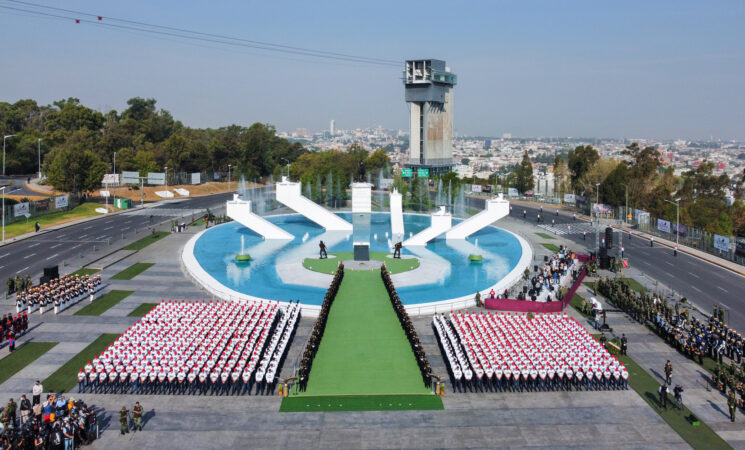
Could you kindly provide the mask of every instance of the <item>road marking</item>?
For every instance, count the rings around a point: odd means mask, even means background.
[[[725,289],[721,287],[717,286],[717,288],[725,292],[726,293],[727,293],[729,292]]]
[[[49,247],[52,249],[56,248],[64,244],[60,243],[58,244],[57,244],[53,246]]]
[[[640,260],[641,263],[647,265],[651,265],[647,262],[642,260],[641,262]]]
[[[56,237],[58,238],[63,238],[67,236],[63,234],[64,235],[60,235]]]
[[[81,236],[80,235],[79,239],[83,239],[89,235],[87,234],[85,234]]]
[[[15,273],[17,273],[23,272],[29,269],[31,267],[29,266],[26,267]]]
[[[698,288],[696,286],[692,286],[692,288],[699,292],[703,293],[703,291],[702,291]]]
[[[72,247],[71,249],[75,249],[81,246],[81,244],[79,244],[77,245]]]
[[[36,243],[34,244],[29,246],[29,248],[32,248],[37,246],[41,244],[40,243]]]
[[[0,257],[5,257],[10,255],[10,253],[7,253],[3,255],[0,255]]]
[[[93,228],[92,224],[91,226],[85,227],[84,230],[87,230]]]
[[[699,276],[691,272],[688,272],[690,275],[696,278],[700,278]]]
[[[104,231],[109,230],[113,228],[113,226],[111,226],[103,229]]]
[[[674,266],[674,264],[667,261],[665,261],[666,263],[667,264],[671,266]]]
[[[35,256],[35,253],[31,253],[33,254],[30,254],[26,256],[23,257],[23,259],[27,259],[31,257]]]
[[[102,236],[99,237],[95,239],[97,240],[103,240],[108,239],[108,236],[106,235]]]
[[[122,228],[121,231],[123,232],[131,228],[129,227],[124,227],[126,228]]]
[[[55,254],[51,256],[47,258],[46,259],[46,260],[50,260],[58,256],[58,254]]]
[[[668,272],[665,272],[665,274],[666,274],[672,278],[674,278],[676,277]]]
[[[6,266],[0,266],[0,269],[4,268]]]

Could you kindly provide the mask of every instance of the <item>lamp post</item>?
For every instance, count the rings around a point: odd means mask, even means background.
[[[290,163],[288,159],[284,158],[279,158],[282,160],[286,162],[287,170],[287,179],[289,182],[290,174],[289,172],[290,168]]]
[[[596,244],[595,242],[596,251],[599,251],[599,233],[600,227],[598,214],[599,213],[595,212],[596,228]],[[596,201],[595,206],[596,208],[599,202],[599,188],[600,182],[596,183]],[[593,210],[595,209],[594,207]]]
[[[167,172],[168,168],[169,167],[165,166],[165,174],[164,178],[165,184],[165,191],[167,191]]]
[[[228,164],[229,173],[228,180],[228,191],[230,191],[231,179],[231,164]]]
[[[42,139],[40,138],[38,138],[38,166],[39,170],[38,177],[40,180],[42,175],[41,171],[41,167],[40,150],[40,146]]]
[[[624,215],[623,219],[622,224],[625,224],[627,219],[629,215],[628,210],[628,184],[621,183],[625,188],[625,206]]]
[[[2,192],[2,240],[4,243],[5,239],[5,206],[4,197],[6,186],[2,186],[1,188],[0,186],[0,192]]]
[[[116,174],[116,152],[117,154],[116,150],[113,154],[113,172],[115,176]],[[116,198],[114,194],[114,205],[116,205]],[[117,181],[117,188],[118,186],[118,179]]]
[[[3,138],[3,176],[7,175],[6,174],[5,164],[6,158],[6,139],[12,137],[16,136],[14,135],[4,135]]]
[[[676,198],[674,202],[669,200],[664,201],[676,205],[676,231],[675,229],[676,239],[675,256],[677,256],[677,251],[679,243],[679,236],[680,232],[679,225],[679,206],[680,198]]]

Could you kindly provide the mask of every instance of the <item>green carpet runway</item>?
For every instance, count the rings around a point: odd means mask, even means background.
[[[329,313],[328,322],[310,373],[307,390],[296,395],[294,388],[288,398],[284,398],[280,411],[340,411],[365,410],[443,409],[441,398],[430,393],[430,389],[425,387],[413,353],[389,299],[379,270],[371,271],[346,271],[338,293]]]

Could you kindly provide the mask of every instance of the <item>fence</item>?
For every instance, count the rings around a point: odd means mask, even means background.
[[[63,208],[56,209],[54,198],[50,196],[48,199],[35,201],[29,200],[29,209],[28,213],[30,217],[28,218],[29,222],[39,217],[50,214],[69,210],[80,204],[80,198],[74,197],[70,195],[68,199],[68,206]],[[4,211],[1,211],[0,217],[5,216],[5,226],[9,225],[13,223],[27,221],[26,215],[14,216],[14,204],[24,203],[20,201],[16,202],[12,202],[6,198]]]
[[[551,302],[536,302],[528,300],[505,299],[491,298],[487,298],[484,302],[486,309],[490,309],[506,311],[521,312],[547,313],[552,312],[561,312],[569,303],[584,279],[586,275],[586,268],[582,268],[581,272],[566,294],[563,297],[561,301]],[[583,257],[582,259],[587,260],[586,255],[578,255]]]

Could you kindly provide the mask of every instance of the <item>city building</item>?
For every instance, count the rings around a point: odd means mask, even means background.
[[[329,133],[331,137],[332,135],[332,138],[335,134],[335,120],[333,119],[330,120]]]
[[[404,73],[405,99],[410,109],[410,131],[408,167],[429,169],[431,174],[447,173],[453,169],[453,88],[457,81],[456,75],[452,73],[442,60],[427,59],[423,60],[406,60]]]

